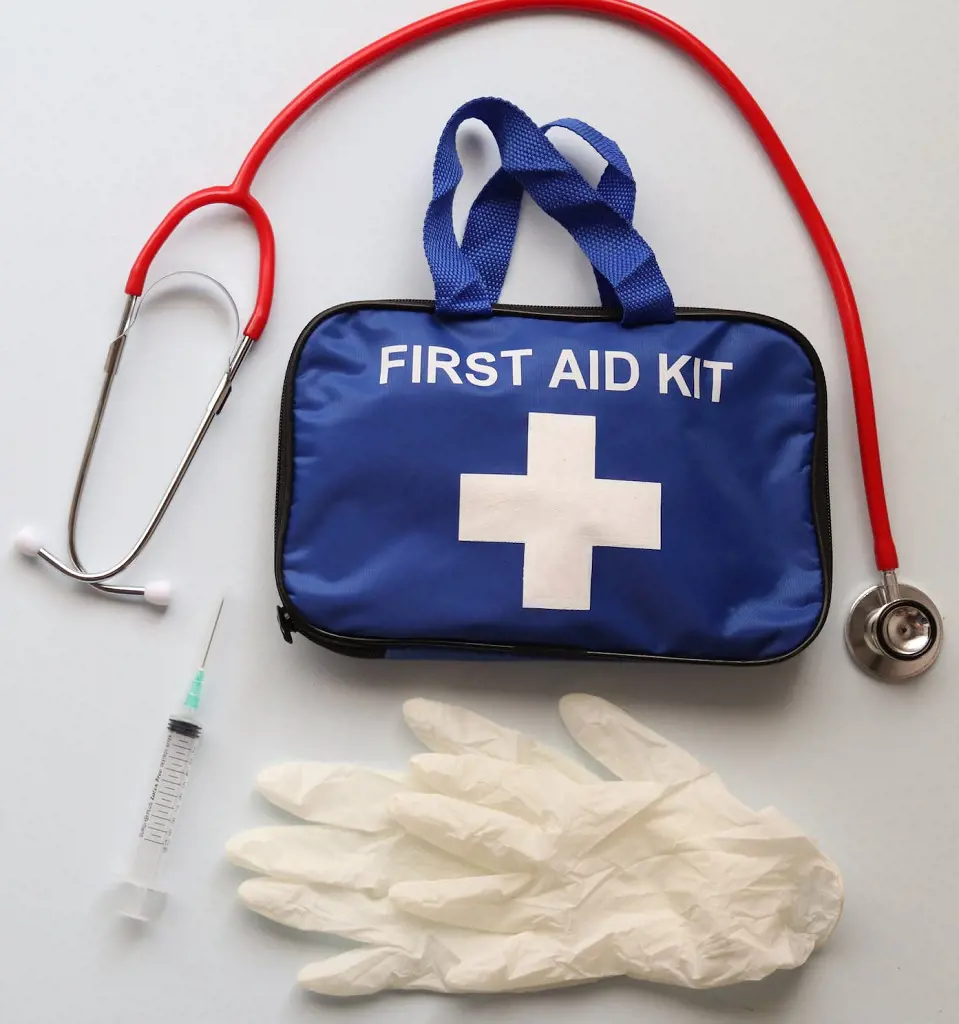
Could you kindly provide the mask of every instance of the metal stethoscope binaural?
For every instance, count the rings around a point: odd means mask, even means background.
[[[126,284],[125,305],[118,333],[109,346],[103,385],[77,478],[69,518],[69,563],[54,556],[27,529],[17,537],[17,547],[25,554],[42,559],[68,577],[110,593],[140,597],[159,606],[169,602],[170,586],[163,580],[137,587],[107,582],[129,567],[154,534],[213,420],[227,400],[237,371],[267,323],[273,296],[275,244],[270,220],[250,191],[255,176],[270,151],[289,128],[323,96],[361,70],[392,53],[445,30],[498,15],[529,10],[575,10],[604,16],[637,26],[669,42],[697,61],[727,93],[760,141],[794,203],[819,254],[834,295],[844,335],[850,371],[865,491],[880,581],[855,601],[846,623],[846,645],[859,666],[884,680],[899,681],[919,675],[936,661],[942,642],[942,620],[933,602],[922,591],[897,581],[898,560],[886,506],[871,382],[861,323],[851,285],[837,248],[812,197],[767,117],[742,83],[715,53],[682,27],[660,15],[625,0],[474,0],[416,21],[368,45],[325,72],[284,108],[257,139],[231,184],[197,191],[178,202],[155,230],[135,260]],[[191,442],[149,522],[128,554],[112,567],[98,572],[86,572],[77,553],[76,534],[77,516],[87,474],[121,355],[143,299],[146,275],[157,252],[185,217],[203,207],[216,204],[236,206],[251,219],[259,240],[259,281],[255,306]]]

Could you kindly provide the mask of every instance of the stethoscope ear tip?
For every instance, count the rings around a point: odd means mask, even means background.
[[[31,526],[24,526],[16,535],[13,542],[13,546],[18,553],[27,558],[36,558],[41,550],[42,543],[36,531]]]
[[[168,606],[172,598],[172,586],[168,580],[154,580],[142,587],[114,586],[104,584],[100,576],[87,574],[79,567],[75,572],[44,549],[38,533],[31,526],[25,526],[13,538],[13,548],[22,556],[32,560],[39,557],[70,577],[102,591],[130,596],[142,596],[146,603],[161,608]]]
[[[143,589],[143,596],[146,602],[157,607],[165,607],[169,605],[172,597],[172,587],[170,582],[166,580],[155,580],[146,584]]]

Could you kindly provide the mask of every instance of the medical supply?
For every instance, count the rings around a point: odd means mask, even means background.
[[[234,340],[240,338],[240,316],[231,294],[221,283],[208,275],[193,271],[176,271],[160,278],[140,296],[128,298],[118,334],[108,349],[101,390],[75,483],[68,518],[68,549],[75,570],[65,565],[44,548],[34,527],[24,527],[14,539],[15,548],[27,558],[39,557],[70,575],[75,572],[85,573],[78,551],[77,530],[80,507],[89,470],[114,382],[128,337],[148,297],[162,285],[173,282],[179,285],[186,281],[193,285],[199,283],[221,300],[232,315]],[[106,572],[86,575],[85,582],[98,591],[115,595],[142,597],[149,604],[165,608],[170,602],[172,590],[169,580],[154,580],[142,586],[105,583],[130,564],[145,546],[158,527],[215,416],[220,412],[229,394],[233,377],[248,348],[241,340],[235,341],[237,347],[206,408],[201,422],[150,520],[132,549],[122,561]]]
[[[403,711],[411,729],[432,753],[414,756],[404,777],[341,765],[293,763],[265,770],[256,783],[267,800],[311,823],[255,829],[234,836],[226,846],[230,861],[259,875],[240,884],[239,897],[249,908],[283,925],[352,939],[362,946],[303,967],[299,984],[328,996],[359,996],[390,989],[425,989],[448,993],[522,991],[623,976],[691,988],[710,988],[762,978],[778,970],[799,967],[829,938],[841,915],[844,891],[838,869],[799,828],[772,808],[755,812],[729,793],[717,775],[683,750],[600,698],[573,694],[560,701],[560,714],[574,741],[617,778],[607,782],[561,753],[464,709],[425,700],[409,701]]]
[[[159,881],[164,860],[173,836],[178,811],[191,771],[201,731],[198,712],[205,676],[206,663],[223,607],[222,599],[216,613],[203,655],[181,707],[169,718],[165,745],[144,814],[130,869],[123,887],[123,901],[119,910],[125,916],[143,921],[149,920],[159,908],[163,892]]]
[[[782,660],[808,646],[821,629],[831,597],[831,551],[824,374],[811,344],[794,328],[759,314],[677,307],[650,248],[632,225],[636,184],[620,147],[590,126],[568,118],[541,128],[511,102],[487,96],[462,105],[447,122],[436,155],[423,239],[436,290],[436,302],[355,302],[320,313],[304,331],[291,359],[281,410],[276,560],[286,637],[294,630],[335,650],[369,657],[457,650],[518,656],[641,657],[757,665]],[[494,305],[507,271],[523,190],[571,233],[593,265],[606,299],[603,310]],[[474,117],[490,127],[504,162],[470,209],[461,246],[454,237],[452,199],[462,172],[454,141],[459,125]],[[594,189],[546,137],[556,124],[583,135],[610,163]]]
[[[110,346],[105,394],[144,287],[146,276],[157,253],[184,218],[202,207],[220,203],[238,208],[252,221],[260,246],[259,286],[254,309],[191,446],[149,525],[126,557],[105,571],[87,572],[71,550],[72,564],[53,555],[32,532],[21,535],[19,549],[41,559],[75,581],[103,585],[128,567],[147,543],[215,415],[227,399],[237,370],[267,323],[274,292],[275,242],[270,221],[251,191],[256,174],[279,140],[316,102],[358,72],[393,53],[454,27],[517,11],[570,10],[605,16],[650,32],[692,57],[722,87],[759,139],[795,205],[818,252],[833,291],[847,349],[866,499],[880,583],[860,599],[848,618],[848,647],[860,666],[886,679],[908,678],[928,668],[937,659],[942,637],[942,621],[928,595],[897,580],[898,560],[888,515],[867,355],[860,318],[847,272],[822,216],[779,137],[749,91],[716,54],[679,25],[658,14],[624,0],[475,0],[421,19],[368,45],[321,75],[274,118],[254,144],[231,184],[204,189],[185,197],[165,217],[138,254],[126,283],[124,312],[118,337]],[[719,366],[707,368],[693,356],[693,386],[684,375],[685,388],[699,385],[699,401],[723,384]],[[632,374],[631,364],[613,359],[608,366],[603,357],[604,376],[588,362],[588,381],[622,382],[619,373]],[[170,598],[168,586],[120,586],[120,592],[162,603]],[[570,598],[581,599],[587,573],[581,551]],[[482,381],[490,368],[487,361],[474,358],[473,376]],[[668,381],[681,391],[676,362],[667,362]],[[655,537],[652,523],[644,521],[642,532],[647,551]],[[445,374],[443,353],[434,354],[434,372]],[[575,372],[571,363],[562,368],[566,380]],[[462,261],[449,248],[453,269]],[[463,294],[468,305],[477,296]],[[663,607],[669,607],[669,594],[663,596]],[[476,475],[490,475],[489,470],[477,469]]]

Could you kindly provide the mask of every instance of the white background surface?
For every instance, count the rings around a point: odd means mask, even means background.
[[[933,675],[899,690],[872,683],[847,662],[840,635],[848,598],[873,578],[840,333],[816,258],[763,155],[719,91],[675,52],[622,26],[565,15],[538,15],[472,28],[405,55],[350,84],[308,116],[273,154],[254,186],[277,230],[279,263],[274,315],[163,526],[136,568],[135,581],[170,575],[178,594],[167,614],[99,598],[11,555],[0,563],[3,737],[0,747],[0,1020],[13,1022],[345,1022],[604,1021],[924,1024],[959,1019],[955,961],[959,688],[951,643]],[[444,121],[461,101],[489,92],[512,99],[539,121],[578,115],[614,136],[626,151],[639,181],[638,226],[655,248],[678,302],[757,310],[791,321],[817,345],[831,386],[830,445],[836,555],[835,606],[825,631],[807,655],[779,668],[749,672],[649,666],[476,666],[351,663],[300,640],[288,648],[275,626],[272,539],[277,410],[284,365],[301,327],[323,307],[354,298],[428,296],[430,284],[419,241],[434,146]],[[294,988],[297,968],[330,947],[255,920],[233,897],[240,877],[221,856],[228,835],[272,817],[250,788],[257,769],[294,756],[398,766],[415,748],[400,722],[400,700],[415,693],[454,699],[564,745],[554,698],[576,688],[610,696],[718,768],[733,791],[757,807],[772,802],[814,834],[845,871],[847,910],[831,944],[799,973],[707,995],[616,982],[555,994],[469,1001],[413,994],[344,1005],[320,1002]],[[434,9],[428,0],[347,4],[249,0],[47,3],[7,5],[0,45],[2,372],[0,487],[5,531],[31,521],[61,550],[72,482],[131,260],[160,217],[187,191],[230,180],[257,132],[311,78],[370,40]],[[842,250],[856,287],[871,350],[890,498],[904,572],[938,598],[947,619],[959,596],[954,523],[958,352],[955,333],[957,5],[941,0],[906,8],[895,1],[658,0],[658,7],[705,39],[756,93],[810,185]],[[81,524],[84,555],[95,566],[118,557],[137,533],[191,431],[230,347],[215,309],[182,300],[148,322],[128,349]],[[225,588],[228,603],[209,669],[206,732],[169,865],[174,897],[160,923],[138,936],[111,914],[108,892],[136,830],[168,714],[189,678],[215,600]],[[527,207],[504,301],[593,302],[593,279],[572,244],[543,216]],[[231,213],[197,215],[161,254],[155,273],[186,266],[214,273],[234,291],[245,319],[255,284],[253,233]],[[463,139],[474,186],[495,163],[490,140],[478,127]]]

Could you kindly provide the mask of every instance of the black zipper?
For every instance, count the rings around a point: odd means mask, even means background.
[[[433,313],[436,304],[430,299],[354,301],[333,306],[312,318],[302,331],[291,354],[281,391],[274,524],[274,571],[280,603],[277,609],[278,624],[285,641],[292,644],[294,632],[334,652],[355,657],[384,658],[390,648],[423,648],[538,658],[630,660],[737,666],[761,666],[785,661],[806,649],[818,636],[827,618],[831,600],[832,570],[832,531],[828,473],[827,401],[825,375],[817,353],[806,337],[788,323],[762,314],[705,307],[676,307],[676,319],[718,319],[756,323],[783,332],[798,344],[811,364],[817,393],[817,416],[811,475],[812,507],[823,575],[824,592],[820,618],[804,641],[786,653],[769,658],[749,660],[718,660],[675,656],[597,651],[559,646],[497,644],[443,639],[390,639],[355,637],[336,634],[313,625],[300,613],[288,595],[283,580],[282,556],[286,519],[290,507],[292,435],[291,392],[301,353],[316,327],[324,320],[339,313],[364,309],[399,309]],[[548,319],[594,321],[619,320],[621,311],[592,306],[564,306],[493,304],[493,314]]]

